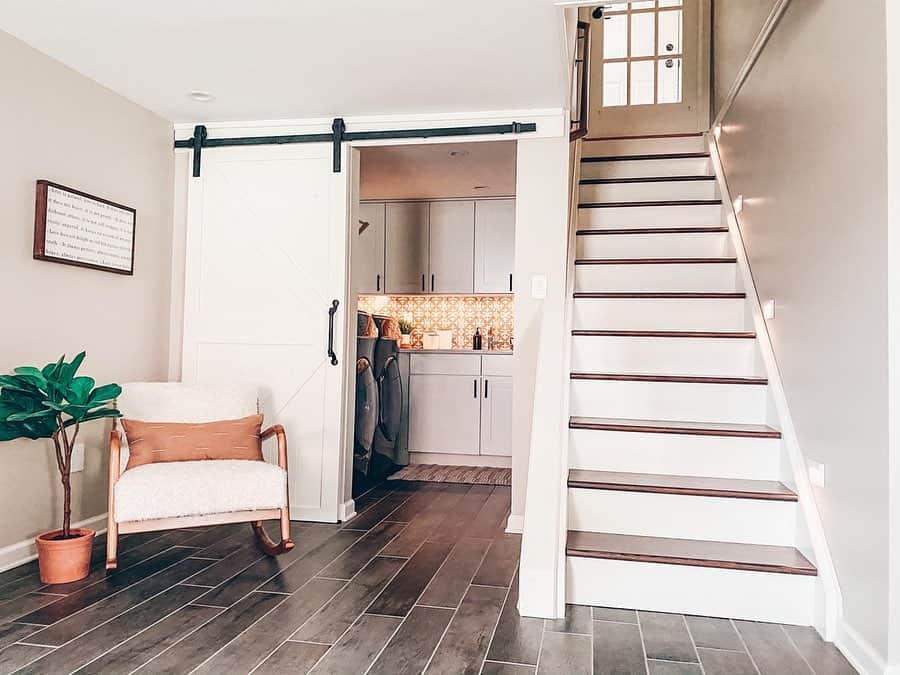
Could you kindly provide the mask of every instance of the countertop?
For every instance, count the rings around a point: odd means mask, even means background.
[[[441,354],[458,354],[503,355],[512,355],[514,350],[503,349],[487,350],[459,349],[429,349],[429,350],[418,348],[400,348],[401,353]]]

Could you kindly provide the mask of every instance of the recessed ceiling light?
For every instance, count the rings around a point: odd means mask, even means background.
[[[215,96],[207,92],[201,91],[193,91],[189,93],[189,97],[194,100],[200,102],[211,102],[215,100]]]
[[[447,154],[451,157],[464,157],[469,155],[469,151],[465,150],[452,150]]]

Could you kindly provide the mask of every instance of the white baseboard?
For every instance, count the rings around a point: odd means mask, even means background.
[[[353,498],[342,503],[339,507],[339,511],[338,518],[341,523],[351,519],[356,515],[355,506],[355,501]]]
[[[524,515],[510,514],[507,521],[506,533],[522,534],[524,527]]]
[[[837,629],[834,644],[844,655],[855,669],[862,675],[900,675],[900,666],[893,666],[889,669],[885,660],[871,644],[842,618],[837,621]]]
[[[409,456],[409,464],[436,464],[450,466],[479,466],[495,468],[511,468],[512,457],[506,456],[473,455],[427,452],[420,452],[410,451]]]
[[[34,538],[29,538],[4,547],[0,549],[0,572],[13,568],[37,558],[37,552]],[[98,535],[106,532],[107,514],[104,513],[84,520],[72,523],[72,527],[93,529]]]

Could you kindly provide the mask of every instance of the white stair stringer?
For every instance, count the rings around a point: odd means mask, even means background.
[[[612,158],[582,164],[578,231],[575,237],[576,257],[586,262],[573,266],[571,368],[567,462],[571,472],[566,501],[566,602],[812,625],[828,639],[833,633],[839,595],[775,364],[715,146],[710,157],[676,157],[684,152],[702,154],[706,148],[684,139],[637,139],[585,146],[584,156]],[[703,263],[702,257],[737,259]],[[714,185],[702,176],[716,175]]]

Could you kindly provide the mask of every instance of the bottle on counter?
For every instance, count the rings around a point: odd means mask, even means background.
[[[495,350],[496,344],[493,327],[490,327],[488,333],[488,351]]]
[[[482,350],[482,336],[480,332],[480,328],[476,328],[476,331],[473,337],[473,350]]]

